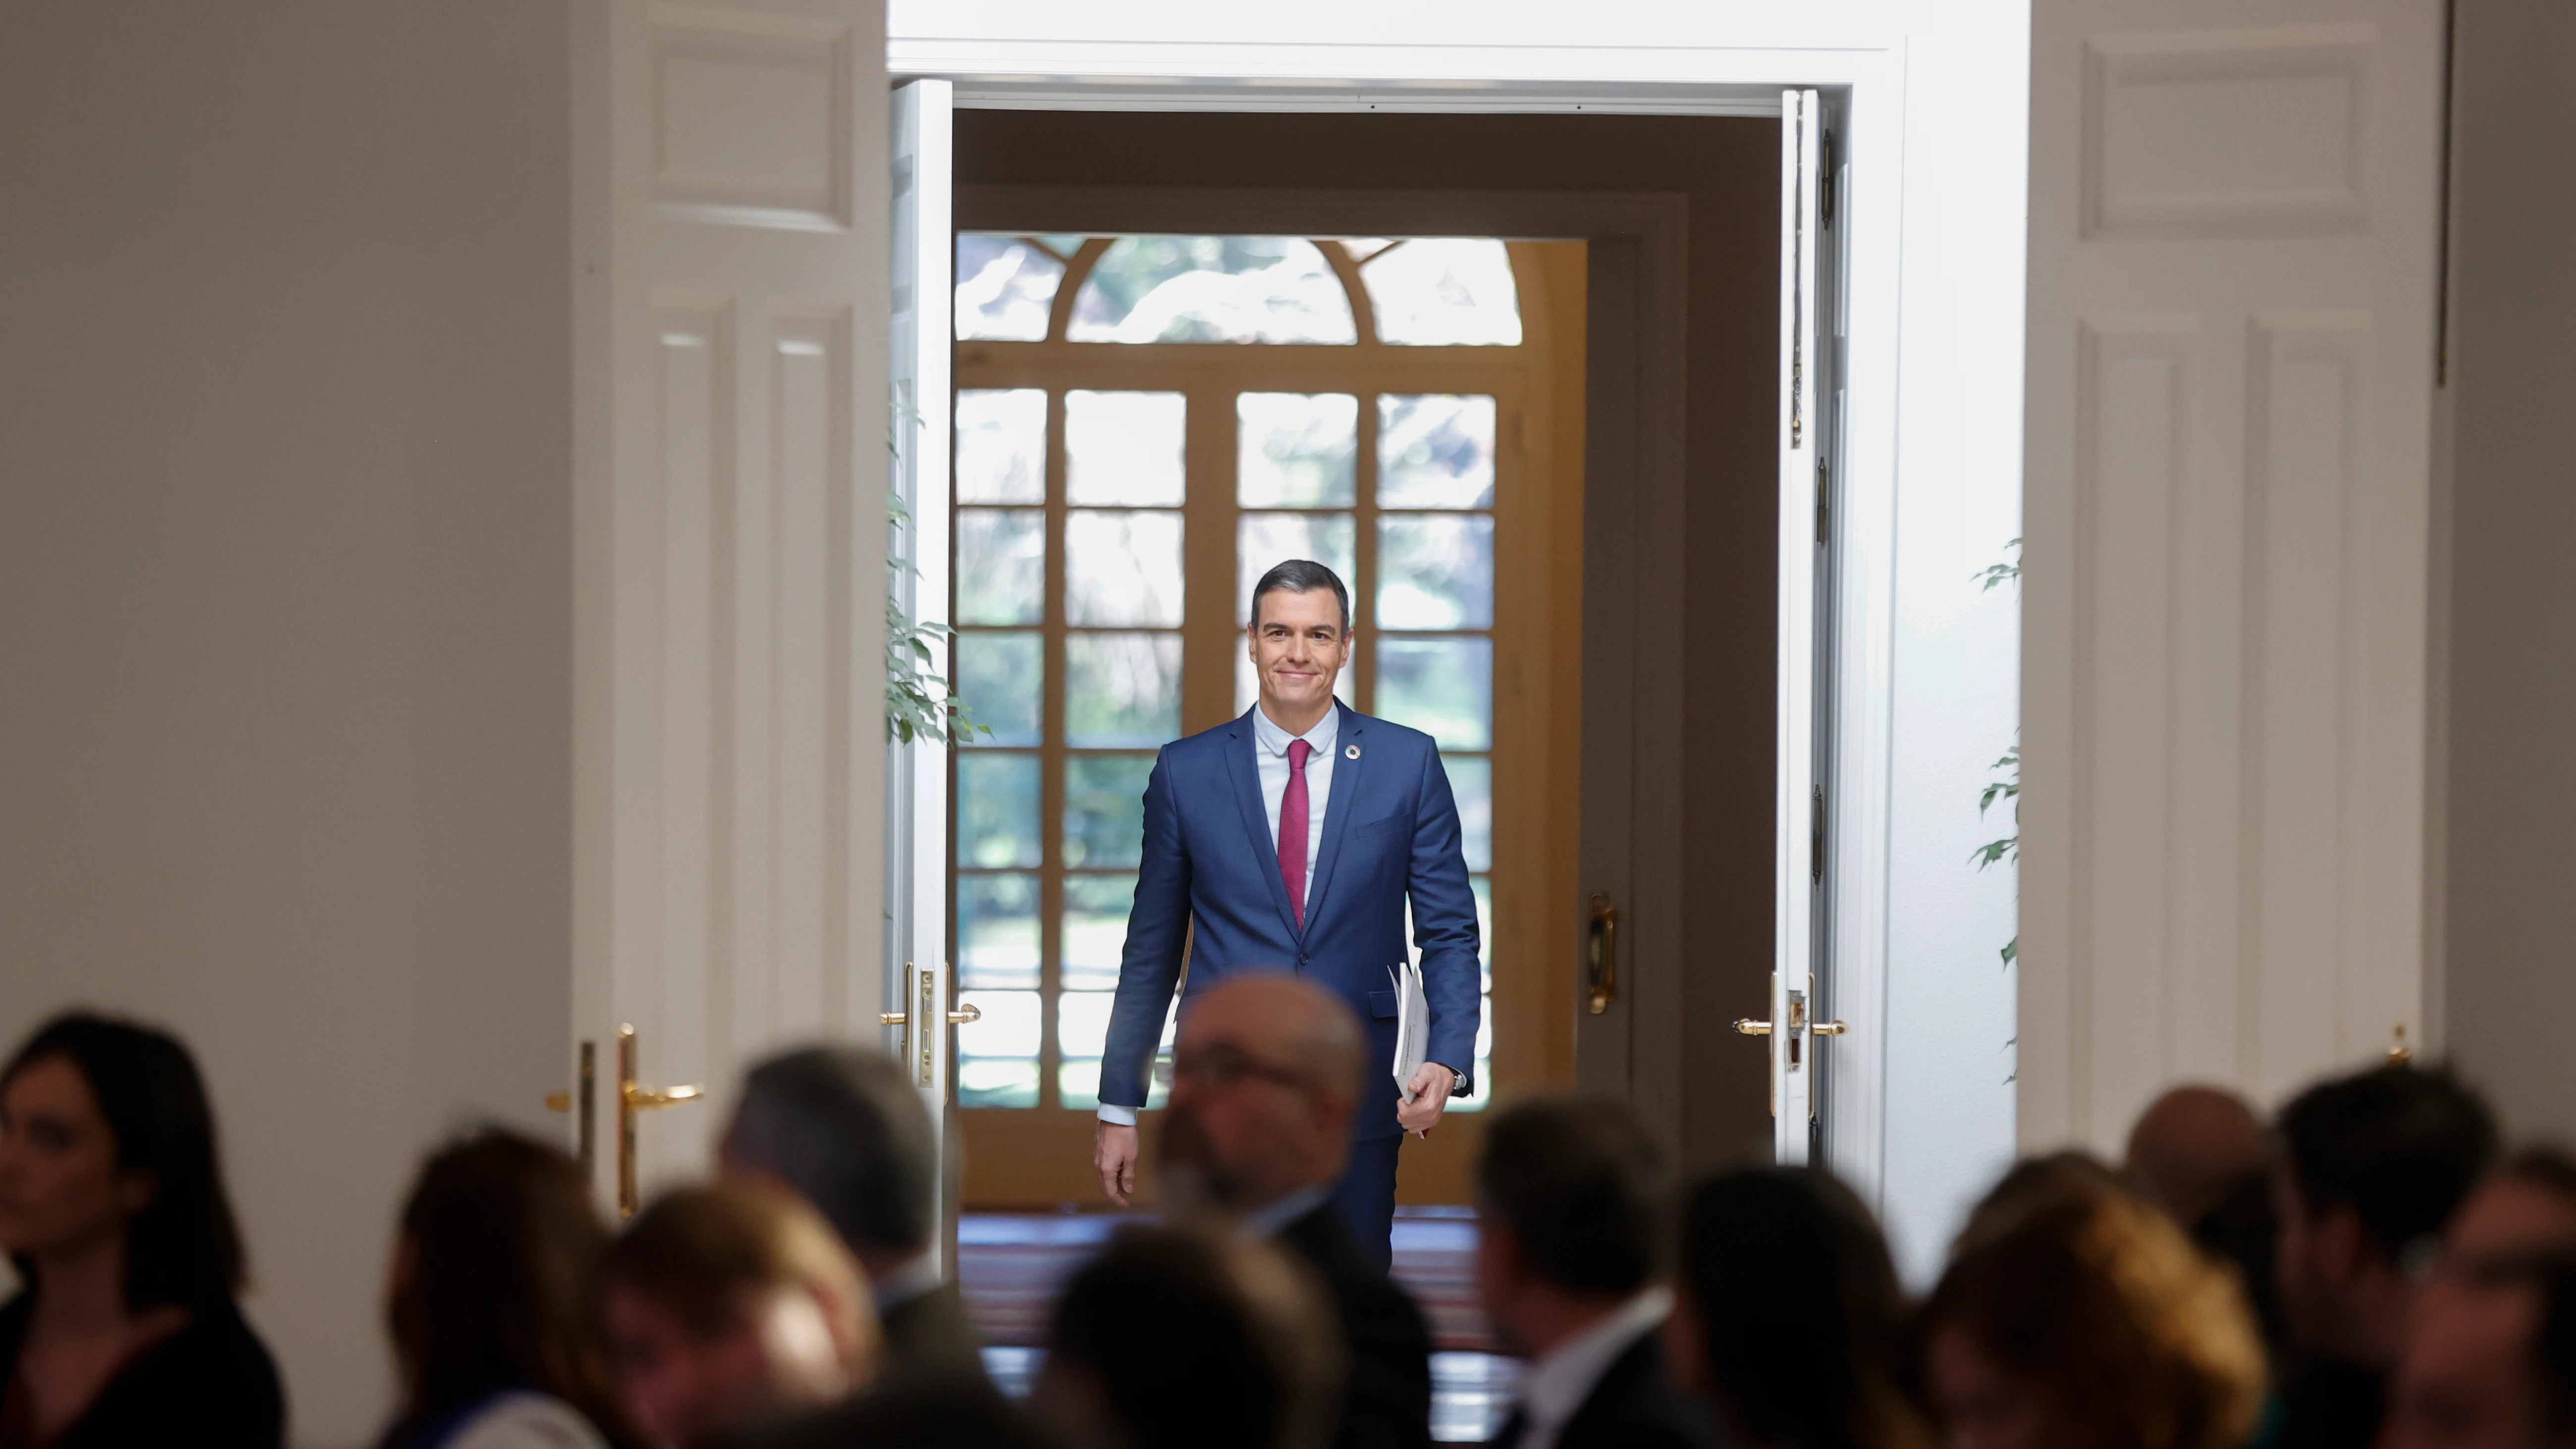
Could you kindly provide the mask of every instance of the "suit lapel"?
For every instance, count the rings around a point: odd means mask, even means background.
[[[1256,868],[1263,877],[1283,925],[1293,940],[1302,938],[1284,884],[1275,841],[1270,836],[1267,811],[1259,782],[1255,753],[1259,747],[1249,711],[1231,732],[1234,746],[1227,751],[1229,770],[1239,810],[1251,843]],[[1316,898],[1316,891],[1309,889],[1310,905]]]
[[[1335,865],[1357,804],[1359,783],[1369,758],[1361,735],[1366,717],[1336,703],[1340,716],[1338,742],[1343,756],[1334,763],[1332,780],[1325,804],[1326,818],[1307,900],[1306,922],[1310,931],[1324,908]]]

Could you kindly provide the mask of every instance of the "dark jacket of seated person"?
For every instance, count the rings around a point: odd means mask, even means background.
[[[1670,1292],[1652,1281],[1668,1172],[1661,1153],[1630,1107],[1608,1098],[1561,1096],[1527,1100],[1490,1122],[1476,1176],[1480,1218],[1479,1281],[1490,1319],[1503,1344],[1528,1358],[1520,1405],[1493,1442],[1497,1449],[1699,1449],[1717,1442],[1706,1412],[1670,1385],[1658,1334],[1673,1305]]]
[[[42,1026],[0,1071],[0,1247],[19,1265],[26,1287],[0,1311],[0,1449],[107,1449],[133,1445],[184,1444],[222,1449],[272,1449],[283,1440],[284,1402],[275,1366],[233,1303],[245,1276],[239,1234],[222,1185],[208,1096],[187,1048],[162,1031],[76,1012]]]

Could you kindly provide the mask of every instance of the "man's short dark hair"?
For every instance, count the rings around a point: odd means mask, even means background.
[[[2550,1142],[2525,1146],[2512,1152],[2497,1168],[2497,1177],[2525,1184],[2576,1202],[2576,1157],[2565,1148]]]
[[[2498,1133],[2491,1111],[2479,1097],[2445,1070],[2396,1065],[2379,1067],[2312,1086],[2283,1108],[2278,1119],[2287,1167],[2309,1214],[2350,1206],[2368,1237],[2393,1261],[2421,1240],[2438,1234],[2498,1154]]]
[[[933,1233],[938,1166],[930,1120],[899,1063],[882,1052],[853,1047],[812,1047],[770,1058],[751,1070],[725,1142],[725,1155],[739,1166],[775,1174],[808,1200],[855,1251],[911,1253],[927,1248]]]
[[[1666,1207],[1667,1169],[1663,1154],[1631,1107],[1613,1098],[1566,1094],[1529,1100],[1500,1114],[1488,1126],[1477,1172],[1480,1209],[1512,1232],[1530,1269],[1547,1282],[1573,1291],[1625,1295],[1641,1289],[1653,1274]]]
[[[1293,559],[1277,564],[1265,573],[1256,584],[1251,601],[1251,618],[1256,625],[1260,620],[1261,599],[1270,592],[1281,591],[1302,594],[1318,589],[1329,589],[1337,601],[1343,631],[1349,631],[1351,616],[1348,592],[1339,576],[1327,566],[1311,560]]]
[[[2546,1256],[2539,1265],[2538,1283],[2541,1302],[2532,1358],[2540,1385],[2540,1422],[2555,1443],[2576,1430],[2576,1258],[2560,1253]]]

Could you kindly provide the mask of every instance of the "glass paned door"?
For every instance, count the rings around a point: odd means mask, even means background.
[[[1498,240],[963,236],[959,244],[955,671],[959,692],[992,731],[957,751],[955,878],[959,992],[984,1018],[959,1032],[959,1104],[967,1110],[969,1191],[1008,1172],[972,1150],[978,1126],[1021,1159],[1061,1120],[1065,1141],[1041,1149],[1080,1170],[1141,850],[1142,797],[1157,747],[1249,708],[1257,692],[1242,634],[1258,575],[1289,557],[1324,561],[1351,587],[1357,645],[1336,691],[1349,706],[1427,731],[1438,741],[1461,814],[1492,990],[1495,886],[1513,867],[1495,853],[1499,737],[1495,723],[1499,552],[1513,529],[1506,485],[1531,386],[1512,260]],[[1488,1101],[1497,1069],[1490,997],[1475,1061],[1477,1093],[1451,1107],[1473,1113]],[[1075,1173],[1044,1178],[1075,1200],[1097,1196]],[[1052,1192],[1013,1189],[985,1200],[1039,1201]]]

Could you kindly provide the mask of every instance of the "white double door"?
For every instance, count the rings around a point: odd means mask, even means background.
[[[686,7],[603,0],[578,11],[576,98],[576,909],[572,1062],[590,1045],[595,1178],[610,1201],[703,1174],[743,1071],[767,1052],[804,1042],[857,1040],[904,1048],[928,1102],[946,1100],[945,972],[903,970],[944,956],[944,879],[910,866],[944,850],[944,762],[937,748],[888,748],[884,720],[889,504],[899,495],[923,528],[890,541],[929,569],[897,601],[934,620],[945,603],[947,222],[944,153],[924,168],[918,147],[946,142],[945,86],[910,86],[888,108],[882,7],[867,0],[734,0]],[[926,982],[932,1033],[884,1024],[888,1012],[923,1009]]]

